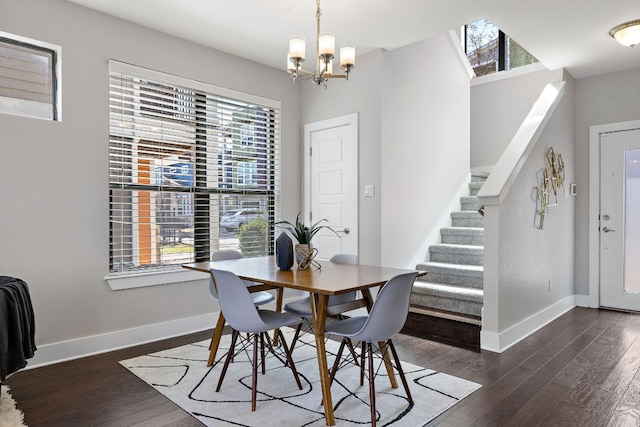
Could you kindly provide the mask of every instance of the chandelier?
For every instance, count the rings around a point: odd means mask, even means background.
[[[320,33],[320,27],[321,15],[320,0],[316,0],[317,5],[316,16],[317,25],[316,42],[317,61],[315,73],[313,73],[302,69],[302,64],[305,60],[305,38],[301,36],[294,36],[290,37],[289,50],[287,57],[287,71],[296,83],[298,78],[305,79],[309,79],[314,83],[318,85],[323,84],[326,89],[327,80],[333,78],[345,78],[347,81],[350,71],[354,68],[355,62],[355,46],[352,44],[345,44],[340,46],[340,65],[346,74],[333,74],[332,66],[332,62],[335,57],[335,38],[333,33]]]

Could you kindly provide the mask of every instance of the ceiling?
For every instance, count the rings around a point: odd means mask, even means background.
[[[640,1],[634,0],[477,0],[322,0],[322,30],[335,33],[337,47],[344,43],[355,43],[357,56],[378,49],[394,49],[486,17],[535,56],[549,69],[566,68],[575,78],[579,78],[640,67],[640,47],[630,48],[621,46],[608,35],[609,30],[620,23],[640,18]],[[304,35],[307,41],[307,59],[314,50],[316,26],[315,15],[316,3],[311,0],[67,0],[75,3],[185,39],[270,66],[285,69],[289,36]]]

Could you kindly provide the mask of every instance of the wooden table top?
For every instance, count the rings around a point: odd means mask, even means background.
[[[321,269],[311,266],[304,270],[298,270],[295,264],[290,271],[280,270],[277,265],[275,256],[266,256],[222,261],[211,261],[183,264],[183,268],[209,273],[211,268],[231,271],[241,278],[271,285],[326,295],[334,295],[347,292],[366,289],[383,284],[396,275],[409,272],[413,270],[361,265],[357,265],[334,263],[327,261],[319,261]],[[426,274],[421,271],[420,275]]]

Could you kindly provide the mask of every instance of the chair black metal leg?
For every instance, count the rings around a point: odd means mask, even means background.
[[[285,352],[287,360],[287,364],[292,371],[295,380],[300,390],[302,390],[302,385],[294,363],[292,358],[290,349],[287,346],[284,336],[280,330],[278,330],[278,335],[282,343],[283,349]]]
[[[220,390],[223,380],[226,374],[227,369],[235,351],[235,346],[238,336],[238,332],[235,330],[233,330],[232,335],[232,341],[225,360],[216,389],[216,393]]]
[[[396,368],[400,376],[402,382],[408,399],[411,404],[413,404],[413,401],[408,385],[404,372],[402,368],[401,363],[391,339],[387,340],[387,344],[390,348],[396,364]]]
[[[252,412],[256,410],[257,383],[257,376],[258,354],[258,334],[254,334],[253,345],[253,350],[252,373]]]
[[[369,376],[369,383],[370,403],[371,417],[372,427],[376,427],[376,420],[375,397],[375,384],[374,382],[375,376],[373,358],[373,350],[371,342],[367,343]]]

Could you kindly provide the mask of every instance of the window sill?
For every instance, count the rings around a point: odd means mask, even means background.
[[[121,290],[160,285],[180,283],[207,279],[207,276],[201,272],[181,269],[182,270],[176,270],[156,272],[133,273],[118,275],[111,275],[104,277],[112,290]]]
[[[482,76],[475,77],[471,79],[471,86],[474,86],[484,84],[515,77],[547,69],[542,63],[538,62],[522,66],[509,70],[505,71],[501,71],[489,74]]]

